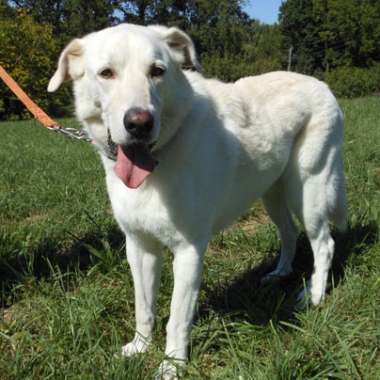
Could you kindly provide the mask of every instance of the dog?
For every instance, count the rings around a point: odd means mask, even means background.
[[[136,303],[136,332],[133,340],[122,348],[122,354],[127,356],[145,352],[152,338],[164,246],[173,252],[174,287],[167,330],[166,358],[160,365],[158,379],[175,379],[187,358],[189,340],[207,246],[213,234],[227,226],[260,197],[269,215],[279,230],[282,245],[280,258],[276,269],[263,279],[268,280],[275,276],[287,276],[291,271],[296,246],[297,230],[293,215],[297,217],[307,234],[314,254],[314,270],[309,282],[298,298],[315,306],[323,299],[334,250],[334,242],[330,234],[329,220],[344,231],[347,221],[347,212],[342,153],[343,118],[338,103],[326,84],[308,76],[287,72],[275,72],[253,77],[247,77],[228,84],[202,76],[193,42],[187,34],[174,27],[120,24],[72,41],[61,53],[57,70],[49,82],[48,92],[56,91],[64,81],[72,80],[78,121],[83,124],[96,145],[105,168],[107,187],[115,218],[126,236],[126,251],[134,282]]]

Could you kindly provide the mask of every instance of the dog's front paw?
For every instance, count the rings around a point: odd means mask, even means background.
[[[316,306],[320,303],[325,300],[325,294],[322,292],[313,292],[307,289],[300,292],[296,300],[296,304],[298,308],[304,308],[308,305],[312,306]]]
[[[155,379],[156,380],[178,380],[182,378],[183,372],[183,368],[185,364],[185,361],[181,360],[171,359],[167,360],[164,360],[160,365],[158,374]]]
[[[150,341],[136,334],[136,335],[133,340],[133,341],[121,347],[121,354],[122,356],[126,356],[128,357],[137,354],[143,353],[147,351]]]

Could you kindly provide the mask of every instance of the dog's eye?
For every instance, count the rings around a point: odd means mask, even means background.
[[[112,79],[114,76],[114,74],[112,70],[110,69],[104,69],[100,71],[99,74],[102,78],[107,79]]]
[[[159,77],[163,76],[163,75],[165,71],[162,67],[157,66],[153,66],[150,73],[152,77]]]

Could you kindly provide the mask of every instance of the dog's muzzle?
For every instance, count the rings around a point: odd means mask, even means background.
[[[108,141],[107,139],[109,149],[109,153],[108,157],[113,160],[116,160],[118,152],[118,146],[112,139],[111,134],[109,129],[107,130],[108,136]],[[156,144],[156,142],[151,143],[153,144],[147,144],[139,143],[142,144],[147,146],[150,152]],[[136,143],[132,145],[138,145],[140,144]]]
[[[151,150],[155,144],[148,144],[142,141],[136,140],[128,144],[122,145],[116,144],[112,139],[110,131],[108,128],[108,139],[109,153],[108,158],[115,161],[114,171],[119,178],[126,186],[132,189],[138,188],[144,181],[147,176],[153,172],[158,162],[152,154]]]
[[[125,113],[123,120],[124,127],[133,139],[139,142],[148,143],[150,139],[153,130],[154,124],[154,118],[151,113],[141,108],[136,107],[131,109]]]
[[[124,127],[131,137],[127,145],[142,145],[147,146],[150,151],[156,143],[150,143],[151,136],[154,126],[154,117],[147,111],[141,108],[137,107],[131,109],[125,113],[123,120]],[[117,156],[118,152],[118,146],[112,139],[111,134],[108,128],[108,144],[110,153],[109,158],[115,160]]]

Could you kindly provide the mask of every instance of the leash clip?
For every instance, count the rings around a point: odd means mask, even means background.
[[[63,128],[60,124],[56,124],[50,127],[46,127],[50,130],[57,131],[55,132],[60,132],[71,138],[73,138],[77,140],[81,140],[89,142],[91,142],[91,140],[88,136],[87,132],[86,131],[82,129],[70,128]]]

